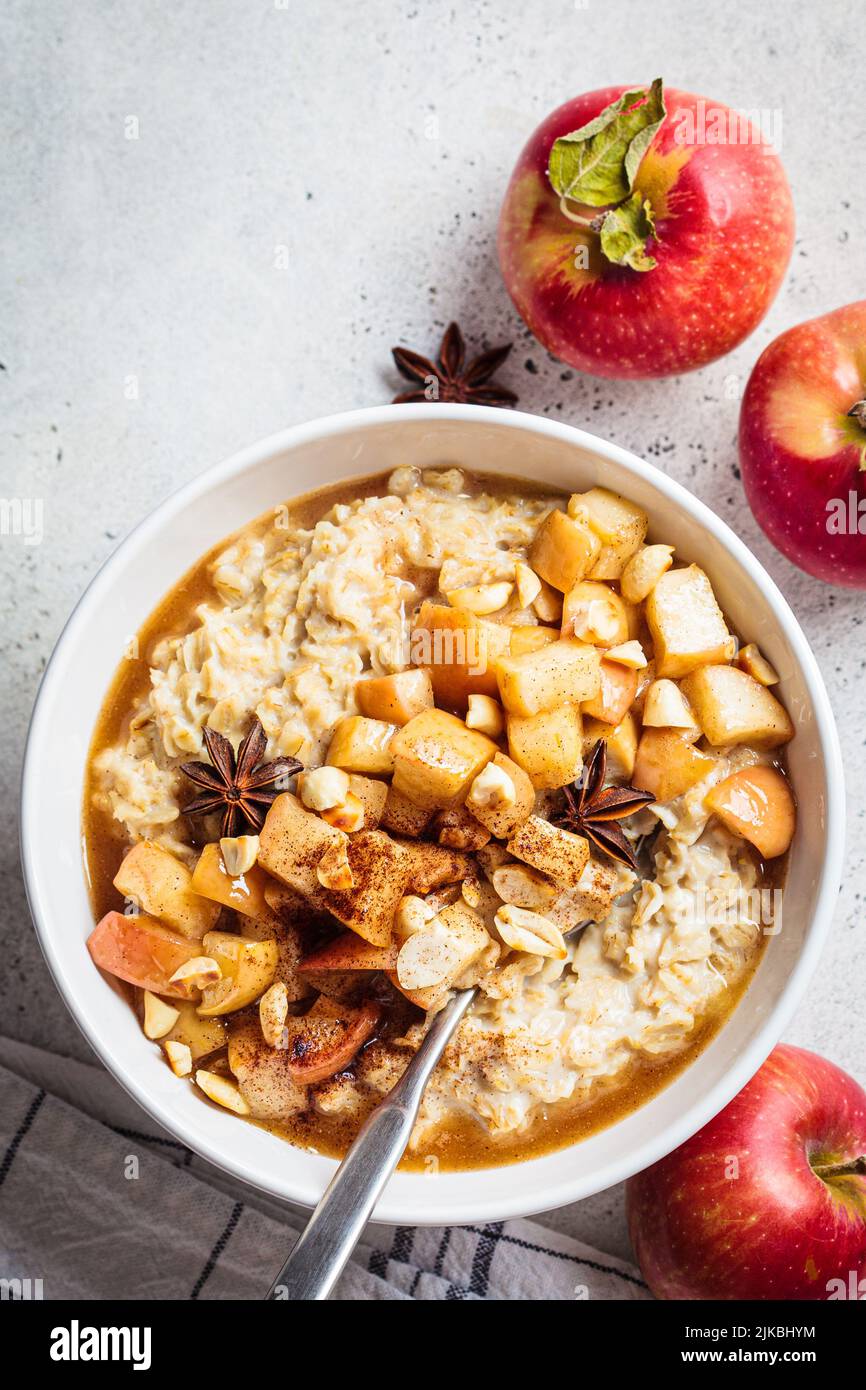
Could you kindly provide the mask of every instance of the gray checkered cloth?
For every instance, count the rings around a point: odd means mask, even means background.
[[[157,1126],[104,1070],[0,1038],[0,1279],[31,1281],[45,1299],[262,1299],[304,1222],[304,1213],[258,1194],[215,1169]],[[634,1267],[528,1220],[443,1229],[369,1226],[334,1295],[341,1300],[452,1300],[645,1299],[651,1297]]]

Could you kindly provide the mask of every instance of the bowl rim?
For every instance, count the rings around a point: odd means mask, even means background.
[[[146,543],[172,513],[270,457],[310,443],[403,419],[431,423],[449,420],[530,431],[588,451],[647,481],[700,526],[711,533],[753,581],[759,582],[776,624],[790,645],[811,703],[828,786],[825,857],[819,874],[814,910],[790,976],[748,1046],[707,1092],[669,1125],[606,1166],[599,1180],[588,1186],[577,1173],[531,1196],[526,1192],[486,1200],[478,1197],[451,1199],[433,1211],[419,1202],[390,1197],[387,1185],[372,1218],[385,1224],[447,1225],[511,1219],[561,1207],[618,1184],[662,1158],[708,1123],[754,1075],[784,1032],[804,994],[826,942],[840,885],[845,851],[845,799],[842,757],[835,719],[817,662],[793,611],[769,574],[731,527],[677,481],[627,449],[570,424],[521,411],[438,403],[374,406],[337,413],[279,430],[203,469],[159,502],[121,541],[96,572],[78,600],[57,639],[37,690],[25,743],[19,807],[19,843],[25,891],[40,946],[53,979],[78,1028],[107,1069],[134,1100],[162,1126],[219,1169],[265,1193],[309,1207],[321,1197],[321,1185],[286,1178],[288,1166],[276,1175],[254,1162],[229,1154],[182,1120],[166,1113],[161,1101],[95,1037],[58,956],[43,908],[38,869],[34,857],[34,801],[48,692],[60,676],[63,661],[85,627],[91,606],[108,588],[128,546]],[[519,1168],[544,1159],[531,1158],[512,1166]]]

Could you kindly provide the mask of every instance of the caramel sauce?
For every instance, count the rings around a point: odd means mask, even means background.
[[[515,1163],[565,1148],[611,1125],[648,1102],[685,1070],[711,1041],[744,994],[768,940],[764,935],[747,972],[698,1022],[689,1044],[671,1057],[658,1061],[639,1058],[607,1086],[598,1086],[590,1100],[578,1103],[563,1101],[541,1108],[530,1129],[519,1136],[492,1137],[471,1117],[451,1119],[424,1146],[424,1151],[407,1154],[399,1167],[411,1171],[476,1169]],[[149,689],[150,656],[161,639],[185,635],[196,626],[196,606],[215,597],[209,574],[212,563],[240,534],[264,534],[274,521],[273,508],[212,547],[163,598],[138,631],[136,653],[121,660],[96,720],[89,753],[82,809],[84,851],[95,920],[124,904],[112,881],[129,844],[118,824],[94,804],[93,761],[100,751],[126,738],[132,712]],[[332,1157],[341,1157],[368,1112],[344,1120],[307,1111],[281,1126],[254,1122],[303,1148]],[[285,506],[293,522],[309,528],[338,503],[381,494],[386,475],[372,475],[295,498]],[[557,497],[556,491],[530,480],[479,473],[467,477],[467,493]],[[761,877],[762,887],[781,884],[784,862],[775,861]],[[405,574],[423,591],[429,588],[430,571],[412,571]],[[123,985],[129,997],[141,992]]]

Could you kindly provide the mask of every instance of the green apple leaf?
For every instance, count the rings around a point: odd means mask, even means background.
[[[638,193],[634,193],[622,204],[606,213],[600,229],[601,250],[608,260],[617,265],[624,265],[638,271],[651,270],[658,263],[646,252],[647,239],[654,234],[655,228],[651,204]]]
[[[649,89],[637,89],[625,93],[586,125],[556,140],[550,152],[548,174],[553,189],[561,197],[596,207],[606,206],[623,201],[632,191],[638,167],[666,115],[662,79],[656,79]]]

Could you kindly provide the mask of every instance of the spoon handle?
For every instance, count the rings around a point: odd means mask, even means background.
[[[409,1141],[426,1083],[476,992],[472,989],[458,992],[434,1018],[420,1046],[397,1084],[366,1120],[333,1177],[268,1294],[267,1298],[296,1301],[327,1300],[361,1235],[386,1184],[400,1160]]]

